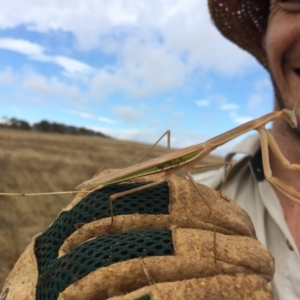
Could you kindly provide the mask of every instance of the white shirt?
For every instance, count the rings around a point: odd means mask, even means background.
[[[247,155],[233,166],[229,178],[221,192],[227,196],[234,200],[248,213],[251,218],[255,228],[258,240],[270,251],[275,259],[275,274],[271,284],[276,300],[300,300],[300,256],[295,242],[289,230],[284,218],[284,214],[278,198],[272,186],[264,177],[259,153],[260,145],[258,134],[248,137],[235,147],[224,159],[229,162],[235,154],[240,153]],[[218,188],[225,174],[225,167],[221,169],[200,174],[194,176],[195,180],[213,188]]]

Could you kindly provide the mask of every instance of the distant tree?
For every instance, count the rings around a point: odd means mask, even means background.
[[[8,118],[2,118],[1,122],[0,123],[0,127],[16,128],[17,129],[31,130],[31,129],[43,132],[67,134],[82,135],[97,136],[109,138],[109,137],[100,132],[98,132],[82,127],[69,126],[64,124],[55,122],[51,123],[46,120],[43,120],[37,123],[36,123],[31,127],[29,123],[25,121],[16,119],[17,118],[6,119]]]
[[[50,132],[51,130],[51,124],[46,120],[42,120],[41,122],[37,123],[36,123],[33,125],[34,129],[38,130],[36,131]]]
[[[11,118],[10,120],[9,118],[8,125],[11,129],[12,128],[18,128],[18,120],[15,118]]]
[[[30,130],[31,128],[31,127],[28,122],[21,120],[19,120],[15,118],[12,118],[8,120],[7,121],[5,125],[10,128],[17,129]]]
[[[78,133],[81,135],[87,135],[88,133],[86,128],[81,127],[79,128],[78,129]]]
[[[78,128],[77,128],[74,126],[65,126],[65,133],[70,134],[77,135],[78,133]]]
[[[0,127],[7,127],[8,125],[9,118],[8,118],[5,116],[3,116],[0,120]]]
[[[65,125],[58,123],[55,122],[51,124],[51,132],[58,133],[65,133]]]
[[[30,130],[32,129],[29,123],[25,121],[21,120],[19,120],[19,128],[25,130]]]

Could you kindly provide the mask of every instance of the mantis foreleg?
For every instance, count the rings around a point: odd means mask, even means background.
[[[284,168],[291,170],[298,171],[300,171],[300,165],[298,164],[290,163],[283,154],[277,144],[273,136],[269,131],[265,129],[265,132],[267,136],[268,143],[273,152],[275,156]]]
[[[199,166],[194,167],[193,170],[196,169],[211,169],[217,167],[221,167],[226,165],[229,166],[228,170],[226,170],[224,178],[219,188],[218,187],[218,192],[219,192],[221,197],[226,200],[229,201],[226,195],[223,194],[222,191],[224,185],[230,173],[231,169],[233,165],[233,161],[224,162],[226,161],[220,163],[210,164],[209,166],[205,165]]]
[[[262,156],[263,167],[265,176],[265,178],[279,190],[288,197],[295,202],[300,203],[300,192],[289,184],[275,177],[273,177],[270,162],[268,148],[269,146],[275,156],[283,167],[291,170],[300,171],[300,165],[291,163],[284,157],[275,140],[271,133],[263,127],[258,129],[258,131],[260,136]]]

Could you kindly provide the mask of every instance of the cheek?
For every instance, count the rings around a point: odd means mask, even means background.
[[[288,70],[290,66],[291,54],[294,55],[295,51],[293,50],[300,40],[297,37],[300,32],[299,28],[294,27],[287,23],[277,22],[276,25],[268,27],[265,38],[265,49],[268,59],[269,67],[271,71],[275,77],[280,76],[278,77],[284,76],[284,73]]]
[[[300,13],[290,14],[284,14],[282,13],[270,18],[267,31],[264,40],[264,48],[266,52],[269,59],[273,61],[282,62],[283,58],[288,55],[290,50],[296,46],[298,47],[300,43]]]
[[[283,54],[285,50],[287,43],[284,30],[278,26],[269,26],[267,32],[266,31],[265,42],[265,50],[267,54],[269,61],[269,62],[280,61]]]

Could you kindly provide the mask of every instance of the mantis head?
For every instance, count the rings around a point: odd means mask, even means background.
[[[297,128],[297,119],[295,114],[295,110],[284,109],[282,110],[283,114],[283,117],[286,122],[290,124],[289,125],[293,128]]]

